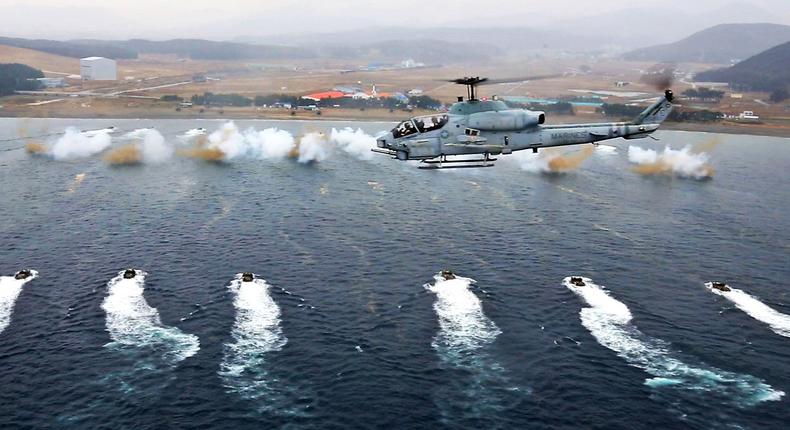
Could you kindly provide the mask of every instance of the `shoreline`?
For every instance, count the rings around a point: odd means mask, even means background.
[[[294,115],[280,111],[252,112],[246,111],[242,112],[228,111],[222,114],[216,111],[208,111],[202,114],[193,114],[181,112],[161,112],[151,111],[117,112],[110,114],[95,112],[86,115],[84,111],[65,116],[62,111],[54,115],[29,115],[38,112],[22,111],[12,112],[0,110],[0,119],[94,119],[109,120],[113,119],[126,120],[215,120],[240,121],[259,120],[263,121],[326,122],[336,121],[341,122],[387,122],[396,123],[410,117],[434,113],[434,111],[394,112],[369,110],[361,112],[345,109],[336,111],[326,109],[320,115],[307,111],[299,111]],[[664,122],[660,128],[665,130],[777,137],[790,139],[790,126],[767,124],[740,124],[729,122],[705,123],[679,122]],[[553,116],[546,124],[558,124],[596,122],[601,122],[601,118],[594,118],[583,115],[576,116]],[[604,121],[618,122],[618,118],[604,119]]]

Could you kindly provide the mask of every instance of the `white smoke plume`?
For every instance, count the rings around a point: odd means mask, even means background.
[[[245,155],[247,151],[247,147],[245,143],[244,137],[233,122],[227,122],[219,129],[211,133],[208,138],[208,148],[212,149],[216,149],[222,152],[227,160],[239,157]]]
[[[534,173],[562,173],[572,171],[578,169],[584,161],[592,155],[594,151],[594,145],[585,145],[578,149],[570,151],[558,148],[551,148],[545,149],[537,155],[525,152],[518,154],[515,158],[523,170]]]
[[[295,139],[289,132],[275,128],[269,128],[259,131],[251,127],[242,133],[233,122],[228,122],[208,136],[205,149],[222,152],[225,160],[245,157],[259,159],[281,159],[286,157],[295,149]],[[204,147],[200,139],[202,135],[198,129],[188,132],[189,139],[198,141],[198,146]]]
[[[684,178],[703,179],[712,177],[714,172],[709,163],[709,155],[705,152],[696,151],[689,144],[678,151],[667,146],[660,152],[650,149],[644,149],[640,147],[630,146],[628,152],[629,162],[636,164],[633,170],[638,173],[645,175],[670,175]]]
[[[374,153],[370,150],[376,147],[376,137],[366,134],[363,130],[359,129],[355,130],[350,127],[338,130],[333,128],[330,134],[330,142],[341,148],[346,152],[362,160],[372,160]]]
[[[143,161],[147,163],[158,163],[163,162],[170,158],[173,154],[173,148],[166,143],[164,137],[154,128],[143,129],[135,130],[127,134],[124,138],[139,140],[139,146]]]
[[[297,161],[300,163],[305,163],[320,162],[326,160],[330,154],[330,148],[323,133],[318,133],[314,132],[306,134],[299,140]]]
[[[110,146],[111,142],[110,131],[105,129],[88,132],[80,132],[77,128],[68,127],[63,135],[59,137],[52,147],[50,153],[56,160],[69,160],[87,157],[102,152]]]
[[[251,128],[244,132],[245,141],[248,146],[248,152],[250,156],[261,159],[281,159],[286,157],[293,149],[295,145],[294,137],[289,132],[275,128],[269,128],[259,131]]]

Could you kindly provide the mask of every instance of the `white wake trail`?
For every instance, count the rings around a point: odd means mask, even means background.
[[[264,279],[256,278],[251,282],[243,282],[239,273],[228,287],[234,298],[233,303],[236,310],[235,322],[231,334],[235,342],[225,345],[225,350],[219,373],[228,389],[248,399],[266,398],[270,402],[277,392],[276,381],[271,378],[265,366],[268,353],[281,349],[287,342],[287,338],[283,335],[280,325],[280,309],[270,295],[270,287]]]
[[[492,342],[501,332],[494,322],[484,316],[481,301],[469,288],[475,281],[470,278],[458,277],[447,281],[441,275],[436,275],[434,284],[426,284],[425,288],[436,294],[437,298],[434,304],[434,309],[439,319],[440,331],[434,340],[433,346],[438,350],[453,353],[466,353],[479,349]]]
[[[764,401],[779,401],[785,392],[775,390],[759,378],[750,375],[733,373],[713,367],[697,367],[691,366],[673,357],[666,343],[658,339],[652,339],[642,333],[631,323],[632,315],[625,304],[611,297],[603,287],[595,284],[589,278],[583,278],[585,286],[575,286],[569,277],[564,279],[563,284],[586,301],[589,306],[581,309],[580,315],[582,323],[601,345],[615,352],[630,365],[641,369],[655,377],[645,381],[646,385],[655,388],[669,386],[694,392],[722,395],[737,407],[751,406]]]
[[[38,272],[31,269],[31,275],[24,279],[17,279],[13,276],[0,276],[0,334],[4,331],[10,323],[15,304],[21,292],[24,285],[37,277]]]
[[[137,269],[135,278],[125,279],[122,271],[108,283],[108,294],[101,305],[106,313],[106,327],[113,341],[107,347],[128,347],[140,349],[154,349],[162,352],[162,358],[173,364],[181,361],[196,354],[200,349],[198,336],[186,334],[177,328],[163,325],[157,309],[150,306],[143,296],[146,272]]]
[[[775,333],[786,337],[790,337],[790,316],[777,311],[759,300],[759,299],[739,289],[730,287],[731,291],[726,292],[712,287],[711,283],[705,283],[710,291],[724,297],[734,303],[740,309],[751,317],[768,325]]]
[[[475,280],[458,276],[448,280],[436,274],[434,284],[425,284],[425,288],[437,295],[433,307],[437,315],[440,328],[432,343],[440,359],[440,365],[449,381],[436,388],[435,401],[442,412],[444,423],[450,427],[463,427],[507,409],[521,401],[524,391],[510,383],[502,366],[491,357],[487,347],[492,344],[501,332],[494,322],[484,314],[481,301],[470,288]]]

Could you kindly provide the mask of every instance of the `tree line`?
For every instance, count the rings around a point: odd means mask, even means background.
[[[190,99],[194,105],[205,106],[234,106],[238,107],[263,106],[289,106],[293,107],[314,106],[321,108],[337,107],[358,109],[375,108],[400,109],[409,107],[423,109],[439,109],[444,105],[438,100],[426,95],[409,97],[407,101],[395,98],[367,99],[357,99],[346,97],[316,101],[302,98],[298,96],[285,94],[272,94],[249,97],[234,93],[228,94],[217,94],[209,92],[200,95],[193,95]],[[176,99],[170,96],[163,96],[162,99],[166,101],[175,101]]]
[[[22,64],[14,63],[9,64],[0,64],[0,96],[12,95],[15,91],[26,90],[37,90],[40,86],[40,82],[35,79],[44,77],[43,71]]]

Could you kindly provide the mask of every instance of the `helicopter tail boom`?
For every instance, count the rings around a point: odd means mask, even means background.
[[[661,124],[669,115],[673,108],[672,100],[673,102],[674,96],[671,90],[666,90],[664,96],[646,109],[634,119],[633,124],[637,125],[648,124]]]

